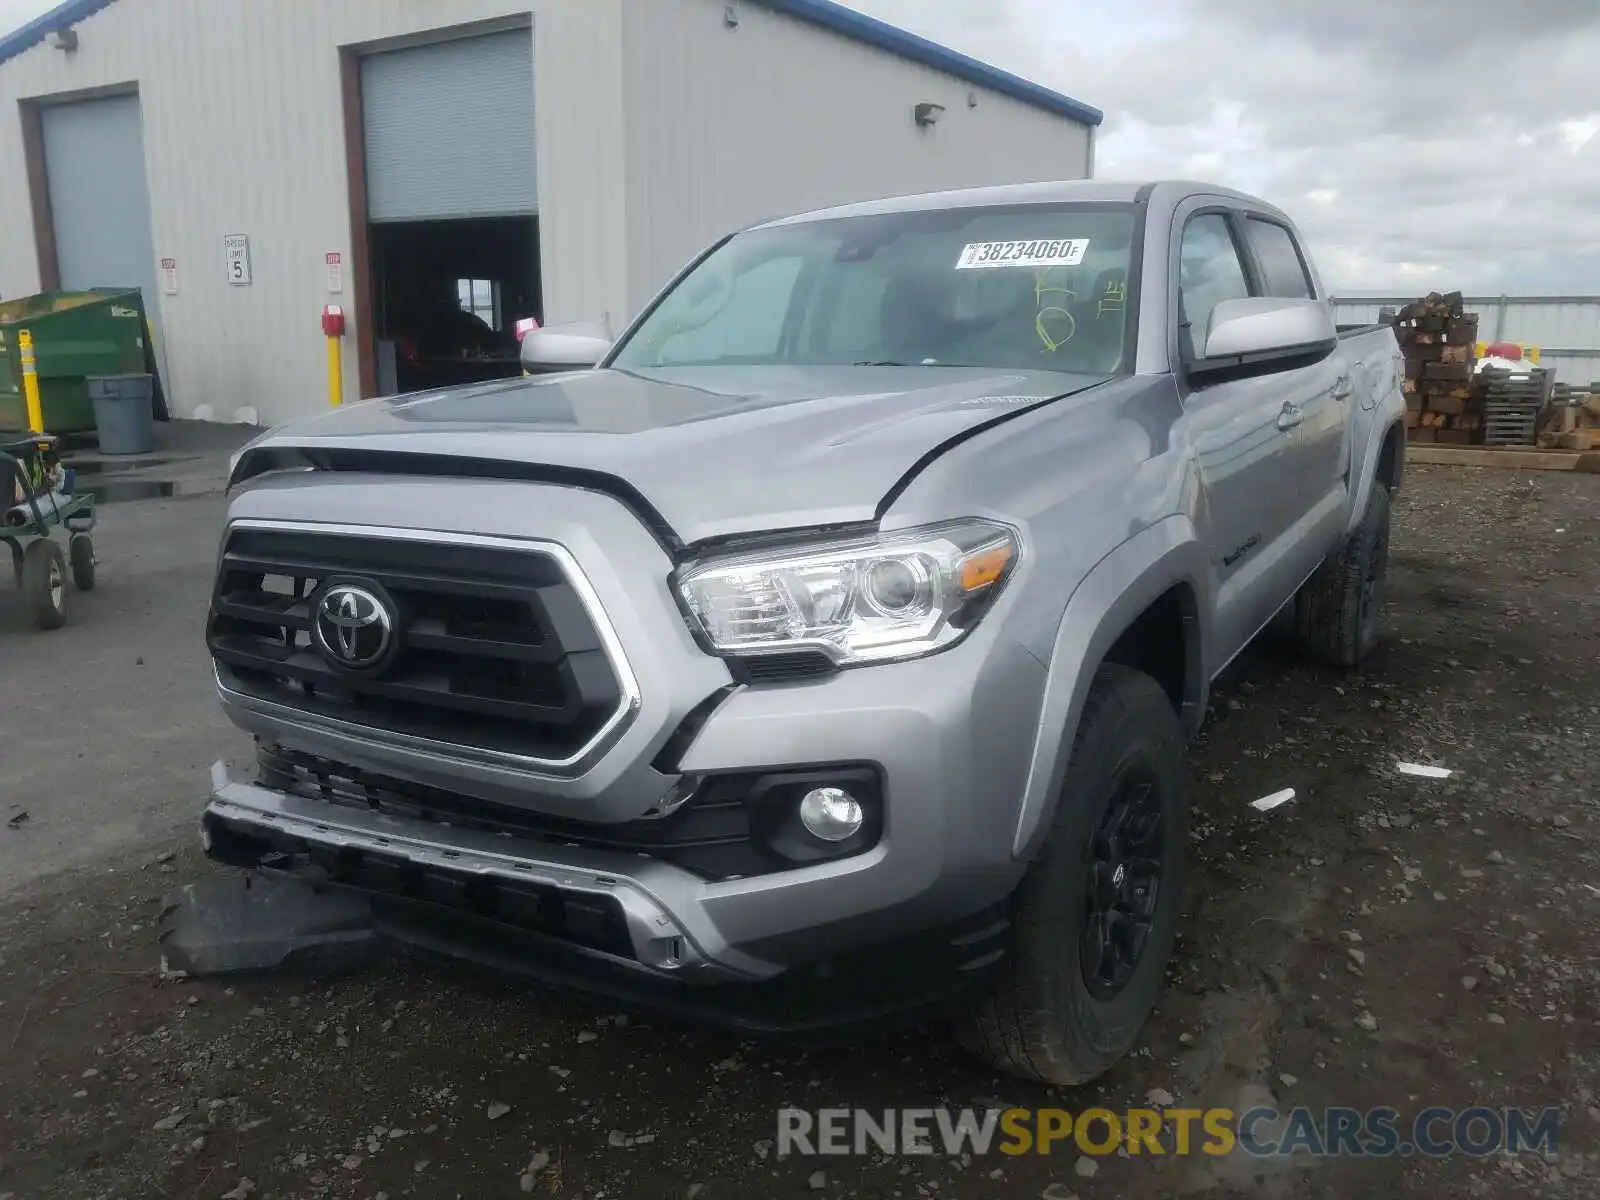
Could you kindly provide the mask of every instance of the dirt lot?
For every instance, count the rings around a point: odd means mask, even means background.
[[[299,976],[165,983],[157,979],[153,921],[163,892],[206,871],[190,833],[209,758],[243,749],[211,710],[198,633],[218,504],[214,498],[121,509],[124,531],[160,508],[180,532],[141,557],[106,549],[105,590],[83,600],[74,632],[49,643],[25,633],[13,596],[0,596],[7,788],[1,808],[31,816],[0,834],[0,1191],[20,1197],[388,1196],[733,1197],[756,1195],[1144,1198],[1186,1193],[1299,1197],[1587,1197],[1600,1194],[1596,832],[1600,829],[1600,477],[1416,467],[1396,515],[1387,644],[1358,678],[1311,670],[1263,648],[1226,679],[1193,756],[1198,788],[1192,903],[1173,979],[1140,1051],[1092,1089],[1056,1092],[992,1077],[931,1029],[830,1050],[754,1044],[455,969],[396,962],[320,981]],[[1076,1151],[1044,1158],[780,1160],[769,1150],[779,1106],[1143,1105],[1154,1088],[1187,1105],[1507,1106],[1562,1109],[1557,1155],[1303,1161],[1265,1172],[1250,1158],[1103,1158],[1091,1179],[1078,1174]],[[1397,760],[1444,764],[1456,773],[1442,781],[1396,775]],[[1285,786],[1299,799],[1263,815],[1247,802]],[[73,702],[86,710],[72,737],[50,732]]]

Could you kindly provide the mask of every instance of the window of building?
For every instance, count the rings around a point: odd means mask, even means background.
[[[501,294],[498,282],[484,279],[457,279],[458,302],[462,310],[481,318],[492,330],[500,331],[502,327]]]

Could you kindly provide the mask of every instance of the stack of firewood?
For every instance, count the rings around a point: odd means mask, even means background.
[[[1537,436],[1540,447],[1574,450],[1589,450],[1600,449],[1600,381],[1590,383],[1586,389],[1574,389],[1564,394],[1558,388],[1551,407],[1546,410],[1543,427]]]
[[[1405,360],[1406,423],[1409,441],[1469,444],[1480,440],[1483,421],[1482,399],[1473,386],[1478,316],[1464,312],[1460,292],[1434,293],[1401,307],[1393,322]]]

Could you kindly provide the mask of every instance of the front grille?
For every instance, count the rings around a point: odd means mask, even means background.
[[[398,818],[503,835],[530,841],[649,855],[713,880],[764,873],[783,863],[754,843],[747,797],[748,777],[709,776],[686,803],[669,815],[610,825],[551,817],[357,769],[275,745],[258,745],[259,783],[274,790],[335,805],[379,811]]]
[[[345,533],[236,526],[224,547],[207,628],[207,642],[223,682],[231,691],[312,714],[390,733],[554,763],[580,756],[625,705],[624,688],[592,618],[559,559],[546,551],[460,541],[433,542]],[[393,601],[396,651],[377,668],[360,673],[339,668],[314,644],[312,624],[325,587],[349,582],[384,594]]]

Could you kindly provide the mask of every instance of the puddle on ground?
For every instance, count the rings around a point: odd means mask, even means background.
[[[196,496],[222,492],[222,482],[209,480],[138,480],[134,479],[114,480],[96,480],[86,490],[93,494],[98,504],[110,504],[155,499]]]

